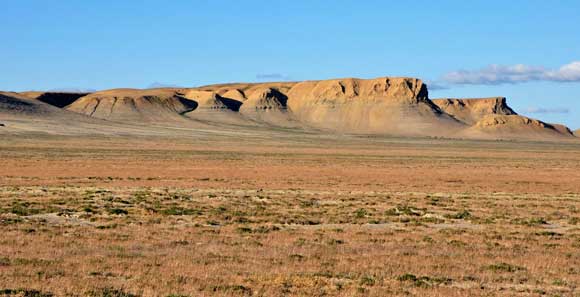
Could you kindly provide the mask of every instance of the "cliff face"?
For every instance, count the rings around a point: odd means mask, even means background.
[[[543,122],[539,120],[533,119],[518,115],[487,115],[466,131],[472,132],[474,136],[485,135],[498,138],[540,139],[546,139],[566,137],[572,137],[573,135],[569,129],[562,125],[556,125]]]
[[[193,88],[167,88],[140,90],[134,89],[117,89],[97,92],[75,99],[81,94],[69,95],[50,93],[28,93],[28,97],[43,98],[56,106],[72,101],[65,109],[101,119],[133,123],[140,122],[162,123],[187,126],[198,125],[224,125],[298,127],[343,133],[381,134],[407,136],[431,136],[485,138],[497,136],[501,138],[534,138],[538,136],[572,136],[571,130],[562,125],[550,124],[517,115],[507,104],[504,97],[462,99],[458,98],[429,99],[427,87],[420,79],[399,77],[383,77],[374,79],[360,79],[352,78],[296,82],[246,83],[219,84]],[[41,103],[41,99],[31,101]]]
[[[106,122],[91,118],[74,112],[68,111],[18,93],[10,92],[0,92],[0,123],[3,125],[0,133],[13,133],[17,134],[21,133],[38,132],[52,134],[60,134],[79,133],[83,134],[96,133],[100,129],[105,130],[109,129]]]
[[[197,90],[208,91],[214,92],[223,97],[239,101],[241,102],[245,101],[248,97],[250,95],[258,90],[268,89],[268,88],[276,90],[283,94],[287,94],[290,88],[297,84],[296,82],[266,82],[264,83],[241,83],[219,84],[204,86],[197,88]]]
[[[249,93],[248,98],[243,104],[239,112],[246,118],[256,122],[283,127],[299,127],[301,124],[293,120],[292,114],[288,110],[287,104],[288,102],[288,97],[277,89],[270,87],[264,87],[260,88],[256,88]]]
[[[191,90],[186,93],[184,97],[197,103],[196,107],[188,112],[195,110],[196,112],[205,111],[238,111],[242,103],[239,101],[232,99],[223,97],[214,92],[210,91]]]
[[[367,80],[350,78],[318,81],[307,81],[295,84],[289,91],[290,104],[292,109],[298,111],[304,104],[336,106],[355,102],[369,104],[384,103],[391,104],[410,103],[412,104],[427,100],[428,96],[428,92],[426,86],[421,80],[413,78],[391,78],[385,77],[381,78]]]
[[[230,89],[222,90],[222,94],[221,95],[222,97],[230,99],[235,100],[242,102],[244,102],[247,98],[245,94],[242,90],[233,88],[235,89]]]
[[[534,139],[547,137],[551,138],[558,137],[568,137],[572,135],[571,131],[566,127],[562,125],[548,123],[518,115],[513,109],[508,106],[505,97],[492,97],[490,98],[445,98],[432,100],[443,111],[447,113],[471,127],[465,130],[463,134],[469,137],[492,137],[509,138]]]
[[[365,80],[353,78],[321,81],[307,81],[296,84],[288,92],[288,108],[298,120],[319,127],[347,132],[422,135],[435,135],[452,134],[463,125],[443,112],[428,99],[427,87],[421,80],[412,78],[384,78]]]
[[[562,134],[567,135],[574,135],[574,133],[571,129],[564,125],[560,124],[547,124],[553,127],[554,129]]]
[[[58,92],[23,92],[19,93],[30,98],[35,99],[40,101],[57,107],[62,108],[73,103],[78,99],[87,95],[91,93],[80,93]]]
[[[41,115],[53,113],[59,111],[58,109],[42,102],[39,102],[28,97],[18,93],[6,92],[0,92],[0,114],[7,114],[15,116],[22,115]]]
[[[261,88],[255,90],[251,93],[249,97],[243,104],[241,111],[244,112],[257,112],[280,111],[285,111],[287,108],[287,96],[283,94],[279,91],[275,89],[271,88]]]
[[[461,99],[451,98],[433,99],[432,101],[442,110],[457,119],[467,124],[471,125],[482,119],[488,115],[516,115],[516,113],[507,105],[505,97],[494,97],[490,98],[465,98]]]
[[[197,103],[184,97],[180,91],[175,89],[159,89],[147,90],[125,89],[115,89],[106,91],[96,92],[80,98],[70,105],[66,107],[66,109],[97,118],[119,121],[149,121],[166,120],[179,117],[179,115],[197,108]]]

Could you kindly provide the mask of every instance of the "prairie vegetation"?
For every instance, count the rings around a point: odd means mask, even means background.
[[[289,137],[277,139],[212,139],[126,138],[6,137],[0,143],[0,296],[572,296],[580,296],[577,286],[580,282],[580,147],[574,144],[451,141],[447,140],[344,137],[317,139],[313,136]]]

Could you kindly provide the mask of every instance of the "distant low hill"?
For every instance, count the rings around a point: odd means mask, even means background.
[[[82,97],[87,95],[91,93],[75,92],[43,92],[32,91],[26,92],[19,93],[25,96],[38,100],[60,108],[64,107],[74,102],[81,97]]]

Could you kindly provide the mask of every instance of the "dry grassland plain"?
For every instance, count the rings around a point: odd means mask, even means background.
[[[302,134],[282,131],[261,136],[240,136],[168,137],[8,135],[0,137],[0,296],[580,296],[580,144],[572,143],[448,140]]]

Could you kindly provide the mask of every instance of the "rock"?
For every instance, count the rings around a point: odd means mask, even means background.
[[[248,112],[252,111],[254,112],[277,111],[285,111],[287,108],[287,103],[288,97],[280,92],[276,89],[270,88],[261,88],[253,91],[253,93],[249,96],[248,100],[244,103],[241,109],[242,112]]]
[[[353,78],[319,81],[307,81],[299,83],[293,86],[288,93],[288,108],[298,120],[317,127],[343,132],[392,134],[399,135],[426,135],[447,136],[452,135],[465,125],[444,113],[428,99],[427,87],[421,80],[413,78],[394,78],[384,77],[366,80]]]
[[[226,98],[239,101],[239,102],[243,102],[247,100],[246,96],[242,90],[238,89],[225,89],[227,90],[222,90],[223,94],[219,95],[222,96],[224,98]]]
[[[463,99],[452,98],[432,99],[433,102],[442,110],[457,119],[467,124],[472,125],[479,121],[488,115],[514,115],[518,114],[515,112],[507,105],[505,97],[492,97],[490,98],[461,98]]]
[[[287,106],[288,97],[277,89],[269,87],[254,88],[240,109],[240,113],[251,120],[265,123],[283,127],[297,127],[302,125],[295,121],[292,116],[288,111]]]
[[[5,113],[9,113],[15,115],[24,115],[41,116],[55,112],[58,109],[54,107],[39,101],[34,100],[18,93],[6,92],[0,92],[0,111]]]
[[[105,91],[96,92],[80,98],[73,103],[67,106],[66,109],[94,117],[104,119],[118,121],[157,121],[178,120],[182,114],[197,108],[197,103],[184,97],[180,90],[176,89],[150,89],[146,90],[130,89],[114,89]]]
[[[505,97],[460,99],[456,98],[429,99],[427,87],[420,79],[403,77],[381,77],[373,79],[348,78],[314,81],[292,82],[216,84],[194,88],[163,88],[142,90],[134,89],[117,89],[95,92],[87,95],[53,92],[25,92],[29,98],[3,105],[3,110],[17,110],[36,115],[35,108],[45,111],[50,110],[44,102],[95,118],[126,122],[122,124],[161,123],[178,127],[201,127],[208,130],[217,125],[229,125],[251,127],[261,126],[323,130],[332,133],[380,134],[402,136],[489,138],[537,138],[570,137],[573,131],[562,125],[545,123],[541,121],[520,116],[508,106]],[[27,98],[20,94],[16,94],[21,98]]]
[[[518,115],[487,115],[471,127],[468,131],[474,133],[473,136],[481,136],[481,133],[491,136],[501,138],[524,139],[547,139],[567,137],[571,137],[573,136],[571,132],[568,128],[562,125],[555,125],[543,122],[539,120],[533,119]]]
[[[547,125],[550,125],[557,131],[564,135],[574,135],[574,132],[568,127],[564,125],[560,124],[555,124],[551,123]]]
[[[8,92],[0,92],[0,118],[10,123],[10,132],[21,133],[28,131],[53,134],[59,134],[94,133],[102,127],[104,131],[108,127],[104,121],[91,118],[75,112],[68,111],[18,93]]]
[[[194,110],[199,111],[203,110],[206,111],[210,110],[215,111],[238,111],[242,103],[239,101],[232,99],[223,97],[214,92],[210,91],[191,90],[186,93],[185,97],[196,102],[199,105]]]
[[[22,92],[20,94],[46,103],[57,107],[62,108],[71,104],[80,98],[90,94],[91,93],[84,93],[62,92]]]

